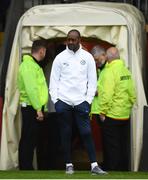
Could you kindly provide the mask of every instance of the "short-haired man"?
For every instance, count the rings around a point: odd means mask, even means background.
[[[61,141],[63,149],[65,159],[66,167],[66,173],[71,175],[74,171],[71,156],[71,146],[72,124],[73,118],[77,125],[82,139],[87,150],[91,164],[91,172],[97,174],[107,174],[103,170],[99,168],[98,164],[96,161],[95,149],[91,133],[90,118],[89,120],[90,105],[95,94],[96,88],[96,69],[94,60],[91,54],[83,49],[80,44],[81,37],[80,36],[80,32],[74,29],[69,31],[67,35],[67,45],[66,49],[56,56],[52,66],[50,81],[50,93],[52,101],[54,102],[56,111],[59,116],[59,125],[61,132]]]
[[[37,144],[37,139],[38,129],[40,125],[40,122],[43,121],[44,117],[44,111],[47,111],[46,107],[48,100],[48,89],[47,85],[42,68],[40,67],[39,62],[43,60],[45,56],[46,52],[46,44],[44,40],[36,40],[35,42],[34,40],[31,50],[31,55],[25,55],[23,56],[23,60],[19,68],[18,79],[18,86],[20,94],[20,100],[22,116],[22,126],[21,137],[19,145],[19,168],[22,170],[33,170],[33,164],[32,166],[34,150]]]

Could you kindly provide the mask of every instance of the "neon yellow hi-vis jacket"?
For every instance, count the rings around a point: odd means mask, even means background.
[[[20,66],[19,68],[18,79],[18,86],[20,94],[20,104],[25,103],[28,105],[32,105],[35,110],[41,110],[42,108],[42,106],[46,106],[48,101],[48,89],[44,74],[42,69],[35,61],[30,55],[24,55],[23,57],[23,61]]]
[[[104,69],[101,71],[98,82],[98,96],[95,97],[92,103],[91,112],[91,114],[100,114],[100,113],[104,114],[108,117],[115,119],[125,119],[129,118],[131,111],[131,109],[136,100],[136,96],[134,83],[132,79],[131,74],[127,68],[125,67],[124,62],[120,59],[118,59],[111,62],[112,63],[107,63]]]

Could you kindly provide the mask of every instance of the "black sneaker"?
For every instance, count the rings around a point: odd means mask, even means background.
[[[64,173],[69,174],[73,174],[74,173],[74,169],[72,165],[66,167],[66,172]]]
[[[109,174],[107,172],[102,170],[99,166],[95,166],[91,171],[91,173],[95,175],[96,174],[101,174],[99,175],[103,174],[101,175]]]

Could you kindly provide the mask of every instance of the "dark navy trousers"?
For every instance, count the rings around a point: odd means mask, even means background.
[[[58,120],[60,129],[61,137],[61,141],[62,147],[64,154],[65,159],[65,163],[70,163],[72,162],[71,157],[71,146],[72,128],[73,120],[74,120],[78,128],[80,135],[88,153],[89,158],[91,163],[94,162],[96,162],[96,156],[94,143],[92,138],[90,121],[89,114],[90,110],[90,106],[88,102],[85,101],[80,104],[75,106],[71,106],[60,100],[59,101],[55,103],[55,108],[58,115]]]

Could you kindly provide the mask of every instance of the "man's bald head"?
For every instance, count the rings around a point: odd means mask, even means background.
[[[115,47],[111,47],[107,49],[106,54],[108,59],[108,63],[109,62],[115,59],[120,59],[120,57],[118,49]]]

